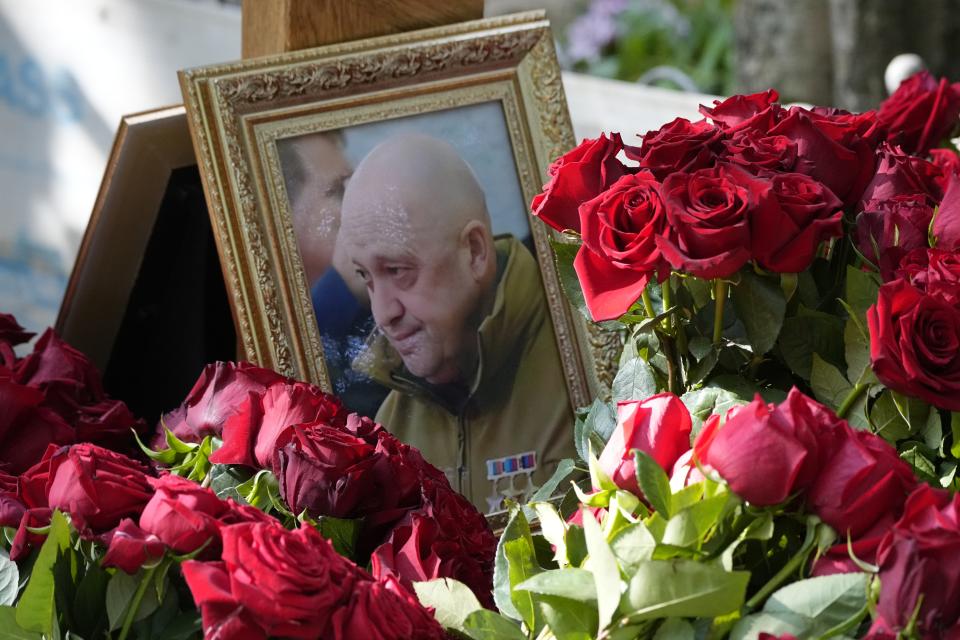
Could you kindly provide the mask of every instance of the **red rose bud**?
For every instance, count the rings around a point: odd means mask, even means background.
[[[847,428],[840,431],[838,440],[831,445],[828,457],[808,494],[808,505],[821,519],[836,530],[841,537],[859,538],[887,514],[898,514],[907,495],[917,482],[909,466],[898,457],[896,450],[882,439],[870,433]]]
[[[960,626],[960,567],[956,561],[960,553],[960,496],[921,484],[909,497],[902,516],[883,539],[878,554],[881,590],[870,634],[888,634],[892,638],[905,629],[916,611],[914,637],[929,638],[955,638]]]
[[[580,232],[580,218],[577,210],[580,204],[597,196],[629,171],[617,157],[623,147],[620,135],[614,132],[608,139],[603,133],[598,139],[585,139],[580,145],[552,163],[548,171],[550,178],[540,194],[533,199],[531,206],[533,214],[560,232],[569,229]]]
[[[901,83],[897,90],[881,104],[877,117],[888,130],[887,140],[904,148],[908,152],[923,156],[931,148],[938,145],[956,126],[960,108],[960,83],[951,84],[944,78],[938,82],[928,71],[920,71]]]
[[[694,122],[681,118],[677,118],[659,129],[645,134],[642,138],[641,147],[625,147],[625,153],[628,158],[638,161],[641,169],[649,169],[660,181],[675,172],[692,172],[714,165],[724,134],[722,130],[705,120]]]
[[[924,293],[905,280],[896,280],[883,285],[880,289],[877,303],[868,310],[867,317],[871,342],[871,359],[874,372],[884,385],[894,390],[923,400],[938,407],[952,411],[960,411],[960,309],[949,301],[960,294],[946,297]]]
[[[824,116],[793,106],[785,118],[769,131],[769,136],[784,136],[797,146],[797,159],[793,168],[794,172],[806,174],[825,185],[847,205],[857,202],[874,172],[874,147],[855,135],[846,135],[835,127],[824,124]]]
[[[158,479],[149,479],[155,491],[139,517],[140,529],[158,537],[164,544],[180,554],[191,553],[214,540],[213,549],[219,549],[220,518],[228,509],[227,504],[216,496],[213,491],[187,479],[172,475],[167,475]]]
[[[960,206],[960,177],[951,174],[947,182],[947,188],[933,223],[932,231],[936,241],[936,248],[943,250],[956,252],[960,250]]]
[[[669,393],[661,393],[641,401],[621,402],[618,407],[617,426],[599,457],[600,468],[621,488],[642,496],[636,476],[633,449],[638,449],[648,454],[670,475],[678,458],[690,448],[690,436],[692,425],[690,414],[678,397]]]
[[[320,391],[317,387],[305,383],[280,381],[271,385],[262,394],[250,393],[234,415],[226,420],[223,430],[223,446],[210,456],[210,462],[225,464],[239,464],[270,469],[279,434],[293,424],[320,422],[340,427],[345,421],[346,415],[341,403],[334,397]]]
[[[656,244],[656,238],[664,233],[666,224],[665,208],[660,193],[660,185],[650,172],[642,171],[634,175],[626,175],[611,186],[607,191],[582,205],[580,209],[583,243],[574,262],[588,308],[596,321],[607,320],[621,316],[641,295],[652,274],[658,274],[661,280],[669,274],[669,267]]]
[[[185,562],[182,566],[184,576],[202,615],[205,637],[226,637],[260,638],[273,637],[306,638],[329,637],[328,626],[331,614],[340,609],[366,574],[335,552],[330,544],[310,525],[291,532],[276,524],[241,524],[223,527],[223,563]]]
[[[722,427],[719,416],[711,416],[704,425],[694,445],[694,455],[700,464],[711,467],[727,482],[734,493],[756,506],[770,506],[782,503],[792,495],[809,487],[821,472],[824,457],[830,450],[837,433],[850,428],[823,406],[793,388],[786,400],[778,405],[766,404],[759,396],[750,404],[730,410]]]
[[[148,562],[152,562],[163,556],[165,549],[164,543],[156,536],[141,529],[131,519],[123,519],[117,528],[106,535],[104,542],[107,550],[101,562],[103,567],[117,567],[129,574],[133,575]]]
[[[713,121],[716,125],[729,133],[745,130],[755,130],[764,132],[772,128],[783,114],[783,110],[777,102],[779,95],[775,90],[771,89],[767,91],[748,95],[736,95],[721,101],[715,99],[713,108],[700,105],[699,112]]]
[[[152,495],[153,490],[148,481],[148,470],[140,463],[120,454],[89,444],[84,443],[62,449],[50,459],[49,506],[70,514],[74,525],[81,531],[89,529],[95,533],[104,532],[116,527],[124,517],[137,517]]]
[[[164,426],[184,442],[199,443],[206,435],[220,437],[226,419],[234,414],[250,392],[261,394],[270,385],[287,379],[273,371],[255,366],[248,363],[218,362],[206,366],[195,384],[180,407],[164,415],[157,427],[157,432],[152,448],[165,448]]]
[[[415,596],[402,587],[392,577],[381,582],[359,581],[346,606],[333,614],[331,639],[336,640],[350,640],[362,638],[366,640],[442,640],[448,636],[430,612],[421,605]]]
[[[771,176],[770,181],[774,198],[779,207],[759,210],[751,219],[752,252],[755,259],[764,268],[777,273],[798,273],[810,266],[822,241],[843,236],[842,214],[842,203],[826,186],[807,176],[797,173],[783,173]]]
[[[740,269],[751,257],[749,219],[754,216],[771,215],[777,205],[772,196],[769,182],[756,178],[734,165],[719,165],[711,169],[705,169],[692,173],[675,173],[665,180],[662,191],[667,206],[668,234],[657,237],[657,243],[667,261],[678,271],[707,279],[728,277]]]
[[[48,446],[52,444],[59,445],[69,444],[75,441],[75,432],[60,416],[50,409],[42,406],[45,400],[44,393],[39,389],[19,384],[10,378],[0,376],[0,467],[13,474],[21,474],[40,460]]]

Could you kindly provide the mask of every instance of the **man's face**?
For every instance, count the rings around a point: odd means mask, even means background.
[[[427,230],[408,229],[392,239],[381,233],[369,241],[352,234],[348,241],[348,251],[369,292],[373,317],[410,372],[434,384],[450,383],[461,378],[468,354],[475,353],[477,336],[473,319],[480,304],[481,289],[470,273],[469,250],[454,239],[438,242]]]

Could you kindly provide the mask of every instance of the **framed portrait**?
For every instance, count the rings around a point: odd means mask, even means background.
[[[232,319],[184,107],[177,105],[123,116],[120,122],[93,209],[64,296],[55,328],[62,338],[88,356],[102,373],[106,392],[124,401],[137,415],[154,422],[162,413],[179,404],[207,362],[234,359],[237,348]]]
[[[550,161],[575,145],[549,25],[539,11],[180,72],[180,78],[242,352],[250,360],[333,391],[352,409],[376,419],[445,472],[455,487],[484,509],[495,510],[504,497],[523,499],[548,477],[559,459],[573,456],[574,408],[588,404],[610,381],[619,346],[618,338],[593,329],[565,299],[549,242],[563,239],[529,215],[529,201],[542,189]]]

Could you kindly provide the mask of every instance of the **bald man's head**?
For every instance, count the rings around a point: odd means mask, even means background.
[[[484,194],[471,169],[448,143],[426,136],[409,134],[392,138],[375,147],[357,167],[344,195],[339,242],[355,264],[370,293],[372,312],[377,323],[412,373],[436,384],[468,379],[477,366],[476,330],[491,304],[496,273],[496,258]]]

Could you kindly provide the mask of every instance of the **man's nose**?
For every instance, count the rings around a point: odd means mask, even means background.
[[[403,316],[404,309],[402,304],[390,286],[375,286],[371,294],[371,311],[377,325],[381,327],[389,327]]]

